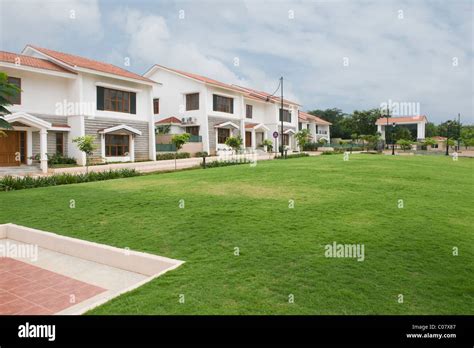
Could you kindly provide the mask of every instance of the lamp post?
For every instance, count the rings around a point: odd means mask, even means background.
[[[284,153],[283,136],[284,129],[283,124],[283,77],[281,77],[280,80],[281,101],[280,115],[281,125],[281,155],[283,158]]]
[[[392,144],[392,155],[395,155],[394,146],[394,131],[396,124],[397,123],[393,122],[392,126],[392,130],[391,134],[392,133],[391,137],[392,139],[391,138]]]
[[[387,106],[387,112],[385,116],[387,118],[387,122],[385,134],[385,141],[387,146],[387,150],[389,148],[388,137],[387,138],[388,133],[389,121],[390,114],[389,113],[389,109]]]
[[[449,130],[451,123],[451,122],[449,119],[446,123],[446,151],[445,155],[448,156],[449,156]]]

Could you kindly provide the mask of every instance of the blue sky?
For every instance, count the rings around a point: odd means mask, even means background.
[[[338,107],[347,112],[378,107],[387,101],[420,103],[420,112],[436,123],[454,117],[460,112],[465,123],[474,123],[473,72],[473,2],[469,0],[431,1],[416,0],[408,1],[370,1],[348,0],[320,1],[265,1],[261,0],[193,1],[114,1],[71,0],[50,1],[0,0],[0,49],[19,53],[27,43],[109,62],[141,74],[155,63],[205,75],[227,83],[235,83],[271,92],[276,88],[280,75],[285,77],[286,96],[301,103],[305,110]],[[131,66],[123,66],[129,59]]]

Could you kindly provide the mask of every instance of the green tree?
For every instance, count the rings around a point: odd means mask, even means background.
[[[397,141],[401,139],[406,139],[413,140],[412,137],[410,130],[402,126],[397,126],[396,128],[395,126],[394,139],[396,141]]]
[[[412,147],[413,141],[409,139],[399,139],[396,143],[400,146],[403,151],[410,150]]]
[[[8,76],[5,72],[0,72],[0,128],[7,129],[12,129],[13,127],[4,119],[4,115],[12,113],[5,107],[12,105],[10,101],[12,97],[16,97],[15,96],[22,91],[15,85],[8,82]],[[5,133],[0,130],[0,135],[5,135]]]
[[[95,143],[95,137],[91,135],[87,135],[83,136],[77,137],[72,140],[72,142],[76,143],[78,148],[80,151],[85,153],[86,157],[86,173],[88,173],[89,159],[89,158],[97,148],[97,146]]]
[[[433,146],[437,144],[437,141],[434,139],[430,137],[429,138],[425,138],[423,142],[423,145],[427,147],[430,146],[432,147]]]
[[[463,126],[461,132],[461,141],[463,145],[467,148],[469,146],[474,146],[474,126]]]
[[[377,131],[377,127],[375,123],[376,123],[377,119],[381,117],[380,109],[372,109],[370,110],[354,111],[350,117],[351,119],[351,133],[355,132],[359,134],[371,135],[375,135]]]
[[[310,133],[308,129],[301,129],[297,134],[296,132],[295,137],[299,146],[301,150],[303,150],[305,145],[310,142],[311,137]]]
[[[263,139],[262,146],[263,146],[267,148],[267,152],[272,152],[273,146],[273,142],[269,139],[265,139],[264,141]]]
[[[451,139],[455,139],[457,140],[460,136],[460,131],[459,133],[460,125],[457,121],[453,120],[449,120],[442,123],[438,126],[438,135],[450,138]]]
[[[341,110],[337,108],[331,108],[333,109],[319,110],[319,109],[307,112],[310,114],[321,118],[322,119],[332,123],[331,128],[331,136],[334,138],[346,138],[350,136],[350,135],[344,127],[343,121],[347,115]]]
[[[188,142],[190,138],[190,134],[186,133],[182,133],[184,134],[178,134],[173,136],[171,140],[172,144],[174,144],[175,148],[175,171],[177,168],[177,154],[180,149]]]
[[[428,137],[433,137],[441,134],[438,133],[438,128],[434,123],[430,122],[427,122],[425,126],[425,136]]]
[[[166,125],[162,125],[156,126],[155,130],[156,134],[160,135],[164,135],[169,134],[171,127],[171,125],[169,124],[164,124]]]
[[[230,147],[237,153],[241,148],[243,141],[241,137],[239,136],[235,137],[231,136],[230,138],[229,136],[225,142],[226,145]]]

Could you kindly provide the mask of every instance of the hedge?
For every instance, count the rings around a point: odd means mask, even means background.
[[[157,161],[164,160],[170,160],[175,159],[175,153],[161,153],[163,154],[158,154],[156,155],[156,159]],[[178,152],[176,157],[177,159],[190,158],[190,153],[186,152]]]
[[[90,182],[138,176],[142,175],[134,169],[122,169],[118,170],[112,170],[101,172],[90,172],[86,174],[75,174],[65,173],[46,176],[30,177],[32,176],[18,177],[6,176],[0,178],[0,191],[5,191],[18,190],[32,188],[54,186]]]

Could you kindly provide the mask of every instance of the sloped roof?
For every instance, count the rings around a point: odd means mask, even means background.
[[[305,121],[312,122],[317,124],[326,125],[331,125],[333,124],[329,122],[311,114],[305,112],[299,111],[299,115],[298,116],[300,120]]]
[[[388,119],[388,123],[414,123],[418,122],[423,121],[427,122],[427,117],[423,115],[419,115],[421,116],[411,116],[393,117],[389,117]],[[376,125],[386,125],[387,123],[387,119],[386,117],[382,117],[378,119],[377,118]]]
[[[69,73],[75,74],[75,72],[70,71],[48,60],[29,56],[25,55],[8,52],[4,51],[0,51],[0,61],[10,63],[16,64],[19,58],[19,64],[22,66],[27,66],[35,68],[48,70]]]
[[[27,45],[25,48],[29,47],[45,55],[55,59],[71,67],[71,68],[78,67],[89,69],[97,71],[111,74],[128,78],[140,80],[148,82],[154,82],[154,81],[111,64],[90,59],[66,53],[56,51],[31,45]]]
[[[181,120],[176,117],[170,117],[163,119],[156,122],[154,123],[157,124],[165,124],[176,123],[181,124]]]

